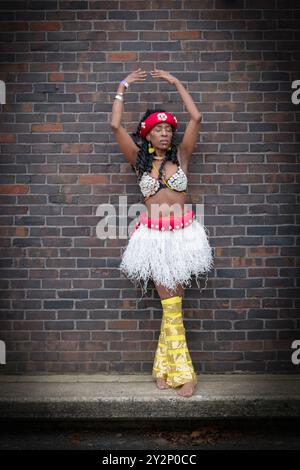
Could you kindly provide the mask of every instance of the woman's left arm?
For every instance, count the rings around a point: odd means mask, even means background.
[[[179,79],[174,76],[168,72],[163,70],[159,70],[155,68],[151,73],[152,78],[162,78],[171,84],[176,86],[177,89],[180,94],[188,112],[189,112],[192,120],[199,122],[202,120],[202,116],[195,104],[191,96]]]
[[[169,73],[163,70],[159,70],[155,69],[154,71],[151,71],[151,75],[155,78],[162,78],[169,82],[170,84],[175,85],[182,98],[187,110],[190,114],[191,118],[186,128],[182,141],[179,145],[180,145],[181,155],[181,159],[188,161],[191,157],[199,136],[200,126],[201,128],[202,115],[199,111],[194,102],[192,98],[179,79],[178,79]]]
[[[192,119],[198,122],[202,121],[202,115],[199,111],[194,102],[193,99],[189,93],[179,79],[175,79],[175,83],[174,83],[186,107],[186,108],[190,115]]]

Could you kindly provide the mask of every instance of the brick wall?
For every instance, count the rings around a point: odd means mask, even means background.
[[[0,77],[7,85],[7,103],[1,107],[1,339],[7,343],[7,364],[0,366],[1,373],[30,372],[84,372],[151,373],[160,327],[161,309],[159,297],[153,288],[139,304],[140,292],[118,270],[121,253],[129,239],[100,239],[96,236],[97,206],[109,202],[117,208],[120,195],[128,197],[128,204],[138,202],[139,194],[135,176],[119,150],[109,126],[113,101],[119,80],[140,66],[150,71],[155,65],[176,75],[189,90],[203,115],[202,132],[190,165],[189,190],[195,203],[204,203],[205,221],[215,253],[215,270],[210,273],[207,288],[200,294],[196,284],[186,291],[183,305],[188,343],[197,372],[300,372],[291,362],[291,342],[300,338],[299,309],[298,199],[299,109],[291,100],[291,82],[299,78],[300,9],[293,9],[298,2],[277,0],[71,1],[1,1],[1,50]],[[123,125],[132,132],[149,105],[164,106],[179,118],[181,136],[189,117],[175,88],[165,82],[154,83],[149,76],[146,82],[133,85],[126,95]]]

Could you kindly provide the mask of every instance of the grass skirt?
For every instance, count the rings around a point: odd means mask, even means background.
[[[194,274],[199,288],[198,277],[205,274],[207,279],[207,272],[213,268],[213,256],[206,232],[206,228],[197,220],[192,210],[180,217],[173,217],[170,223],[170,217],[162,217],[156,220],[150,219],[146,213],[141,214],[122,256],[122,260],[119,269],[136,285],[140,284],[144,292],[146,292],[148,282],[151,278],[155,282],[174,292],[179,284],[185,287],[191,287],[191,279]]]

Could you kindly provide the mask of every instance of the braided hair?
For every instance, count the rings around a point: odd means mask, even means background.
[[[140,149],[137,157],[136,166],[138,181],[139,182],[144,172],[151,172],[152,168],[153,157],[154,153],[149,153],[148,148],[148,142],[146,138],[142,138],[139,134],[141,127],[141,123],[150,115],[157,112],[166,112],[165,109],[148,109],[140,121],[137,128],[136,132],[132,133],[131,135],[136,144]],[[161,165],[159,169],[159,175],[158,179],[162,178],[164,168],[167,161],[171,161],[179,166],[179,162],[177,158],[177,147],[178,143],[177,140],[176,129],[173,127],[173,131],[171,143],[171,149],[167,151],[165,155]],[[143,140],[140,146],[139,144],[139,140]],[[134,167],[135,166],[131,165],[132,169],[135,171]]]

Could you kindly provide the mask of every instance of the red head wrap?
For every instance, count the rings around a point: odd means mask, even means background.
[[[167,112],[155,112],[157,113],[153,113],[146,118],[141,124],[140,135],[141,137],[145,138],[149,131],[156,125],[165,122],[163,123],[168,123],[172,125],[175,129],[177,126],[177,121],[176,117],[172,114]]]

